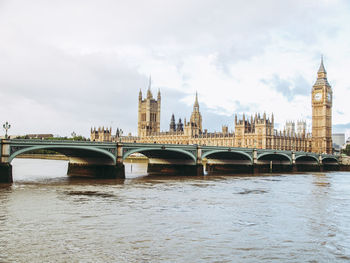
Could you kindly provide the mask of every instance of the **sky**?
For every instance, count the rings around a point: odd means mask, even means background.
[[[348,76],[350,68],[350,0],[249,0],[245,1],[231,0],[175,0],[127,0],[56,0],[0,0],[0,122],[8,121],[11,125],[10,134],[50,133],[68,137],[73,131],[78,135],[89,136],[91,127],[103,126],[123,129],[124,135],[130,132],[135,135],[137,131],[137,107],[139,90],[145,95],[150,74],[152,78],[152,91],[155,97],[159,89],[162,95],[161,118],[161,130],[169,130],[170,114],[174,113],[176,118],[189,119],[197,91],[203,120],[203,128],[212,131],[220,131],[222,125],[228,125],[230,130],[234,130],[234,114],[274,113],[276,129],[283,129],[285,122],[293,120],[305,120],[311,130],[311,90],[316,78],[322,53],[329,80],[333,90],[333,132],[343,132],[350,137],[350,81]]]

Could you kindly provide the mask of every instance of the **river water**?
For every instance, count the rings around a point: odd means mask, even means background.
[[[130,163],[126,166],[127,180],[106,180],[70,179],[65,176],[67,163],[63,161],[14,159],[13,164],[14,185],[0,187],[0,262],[350,262],[350,172],[290,174],[250,176],[159,177],[145,176],[145,164],[133,164],[132,173]]]

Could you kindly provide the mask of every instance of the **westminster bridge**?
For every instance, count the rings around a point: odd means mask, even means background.
[[[121,143],[82,141],[37,140],[3,139],[0,142],[0,183],[12,183],[12,169],[11,162],[18,155],[38,150],[51,150],[67,156],[69,160],[68,171],[68,176],[83,176],[103,178],[125,178],[124,160],[132,154],[139,153],[148,157],[148,173],[180,174],[187,175],[204,175],[203,163],[207,173],[221,172],[240,173],[277,172],[288,171],[306,171],[339,170],[339,161],[337,156],[325,154],[267,149],[240,148],[216,146],[164,144]]]

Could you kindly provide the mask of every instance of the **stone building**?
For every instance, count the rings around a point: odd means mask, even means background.
[[[317,75],[317,79],[312,89],[312,152],[331,153],[332,151],[332,100],[333,98],[332,93],[332,89],[327,79],[327,73],[324,66],[322,57],[320,66]]]
[[[111,141],[113,140],[112,135],[112,130],[111,126],[108,130],[108,128],[100,127],[97,130],[96,127],[92,128],[91,127],[90,136],[90,140],[93,141],[101,141],[99,142]]]
[[[240,119],[236,114],[234,120],[235,127],[233,132],[229,131],[227,126],[223,126],[221,132],[209,132],[202,129],[202,118],[199,107],[198,96],[196,92],[192,113],[189,121],[179,119],[177,124],[173,113],[169,125],[169,131],[160,132],[160,111],[161,99],[160,90],[156,99],[154,99],[151,90],[151,81],[148,87],[146,99],[142,99],[142,92],[139,93],[138,108],[138,136],[111,136],[111,130],[106,132],[103,128],[95,129],[91,131],[91,140],[100,141],[115,141],[145,143],[174,144],[190,144],[237,147],[264,149],[289,150],[311,152],[332,153],[331,122],[332,90],[328,82],[322,58],[320,67],[317,74],[317,79],[312,91],[312,131],[313,137],[306,130],[306,121],[298,121],[295,129],[295,122],[287,122],[284,131],[276,131],[274,124],[274,115],[268,116],[265,113],[261,115],[257,114],[248,117],[244,114]]]
[[[160,132],[160,122],[161,100],[161,96],[160,91],[158,91],[157,100],[153,98],[151,90],[151,79],[150,77],[147,95],[145,99],[142,98],[142,94],[141,89],[139,93],[138,108],[138,137],[145,137],[151,135],[151,134]]]

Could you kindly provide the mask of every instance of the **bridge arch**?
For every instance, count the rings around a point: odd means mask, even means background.
[[[322,157],[322,163],[325,164],[339,164],[339,162],[337,158],[336,157],[328,156],[326,157]]]
[[[37,146],[30,146],[19,150],[10,155],[9,160],[8,162],[11,163],[14,158],[19,155],[30,151],[46,149],[55,151],[67,156],[67,157],[71,157],[70,156],[67,152],[67,151],[71,151],[71,153],[83,152],[90,153],[96,153],[100,156],[102,157],[106,157],[111,160],[113,164],[116,164],[116,157],[110,152],[106,150],[96,147],[87,146],[81,147],[83,146],[67,145],[39,145]],[[82,158],[87,157],[85,156],[78,156]]]
[[[144,155],[149,158],[155,157],[159,157],[160,158],[164,157],[164,153],[170,155],[165,157],[183,157],[184,157],[184,159],[192,159],[195,164],[197,160],[197,157],[193,154],[185,150],[176,148],[177,149],[171,148],[172,149],[166,148],[167,149],[157,148],[143,147],[141,148],[136,148],[126,151],[123,155],[123,160],[124,160],[129,156],[134,153],[140,153]],[[168,159],[166,158],[165,158],[163,159]]]
[[[305,163],[305,161],[308,162],[317,162],[315,163],[319,164],[319,160],[316,156],[310,155],[299,155],[301,156],[297,156],[295,159],[296,163],[304,161]]]
[[[209,151],[202,154],[202,158],[206,158],[211,155],[223,153],[223,154],[227,154],[228,157],[230,154],[235,155],[241,156],[244,159],[251,160],[249,161],[253,162],[253,158],[247,153],[240,151],[230,150],[232,151],[222,150],[211,150],[213,151]]]
[[[257,159],[263,161],[261,160],[270,161],[276,160],[279,161],[289,161],[290,165],[292,162],[292,157],[284,153],[276,152],[266,152],[268,153],[263,153],[259,155],[258,155]]]

